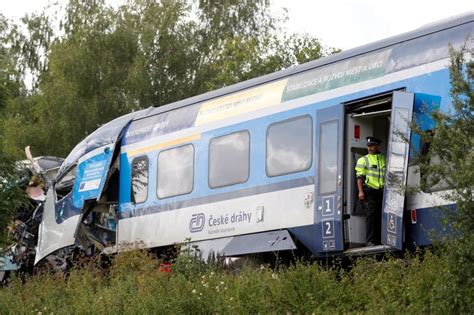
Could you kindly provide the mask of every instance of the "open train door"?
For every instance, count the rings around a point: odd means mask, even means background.
[[[316,241],[316,250],[321,254],[344,250],[343,231],[343,222],[342,199],[343,187],[342,183],[343,171],[343,153],[344,107],[343,103],[338,105],[318,110],[316,114],[316,126],[315,130],[316,138],[316,169],[317,169],[315,190],[316,202],[315,219],[320,241]]]
[[[392,100],[391,119],[387,150],[386,185],[385,183],[382,217],[382,243],[401,250],[403,242],[403,216],[405,201],[405,188],[407,181],[407,176],[409,149],[409,141],[411,133],[409,124],[412,120],[412,116],[414,100],[414,94],[405,92],[394,92]]]

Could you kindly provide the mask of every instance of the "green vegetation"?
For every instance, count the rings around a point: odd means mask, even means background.
[[[277,36],[283,21],[267,15],[269,3],[265,1],[245,2],[227,0],[219,10],[209,0],[200,2],[135,0],[116,10],[107,6],[101,1],[85,1],[71,0],[66,7],[67,15],[61,18],[61,36],[54,34],[51,22],[45,14],[25,18],[26,36],[0,16],[0,161],[0,228],[23,200],[14,166],[6,156],[22,159],[20,152],[25,145],[32,144],[34,153],[64,155],[81,139],[101,124],[117,116],[155,104],[160,105],[263,74],[330,53],[315,39],[302,36],[293,38]],[[218,264],[206,264],[186,255],[180,256],[173,265],[171,273],[161,272],[159,261],[144,251],[117,254],[110,268],[104,270],[96,263],[74,268],[68,275],[39,274],[24,281],[14,277],[9,286],[0,289],[0,314],[183,313],[431,313],[439,314],[472,313],[474,309],[474,226],[473,179],[474,104],[473,91],[474,63],[472,57],[467,64],[463,58],[469,51],[453,52],[451,70],[454,112],[434,114],[438,127],[433,134],[416,130],[430,146],[429,153],[420,157],[419,163],[427,188],[442,180],[454,188],[446,197],[458,204],[456,213],[445,208],[449,225],[458,232],[455,239],[445,240],[432,250],[407,255],[402,259],[389,257],[379,260],[364,258],[353,261],[351,268],[324,267],[317,263],[302,263],[274,268],[253,265],[237,271]],[[33,87],[28,91],[20,79],[28,72],[33,74]],[[200,18],[189,19],[191,12]]]
[[[32,87],[16,86],[17,93],[4,102],[2,90],[0,96],[0,151],[17,159],[23,159],[23,147],[31,145],[33,154],[65,157],[76,144],[101,125],[121,115],[152,106],[160,106],[324,56],[336,51],[325,47],[315,38],[308,35],[290,34],[285,29],[285,17],[277,17],[270,14],[270,0],[250,1],[225,0],[219,2],[204,0],[196,1],[184,0],[166,1],[140,0],[128,1],[120,7],[112,7],[103,0],[69,0],[62,11],[54,4],[40,14],[24,17],[20,26],[0,19],[0,57],[3,51],[8,52],[8,59],[0,59],[0,76],[7,72],[3,68],[16,72],[16,80],[30,78]]]
[[[0,314],[23,314],[27,313],[58,314],[120,313],[127,314],[212,313],[229,314],[268,313],[292,314],[331,313],[423,313],[446,314],[472,310],[472,304],[466,304],[466,299],[453,299],[453,275],[448,252],[435,253],[428,252],[400,259],[389,258],[378,261],[368,258],[357,260],[349,271],[338,268],[324,268],[315,263],[311,264],[300,263],[277,270],[262,266],[245,267],[241,270],[233,270],[214,264],[205,265],[197,260],[182,255],[174,265],[171,273],[160,272],[158,260],[143,252],[131,252],[118,255],[109,272],[105,273],[92,265],[85,269],[74,269],[68,277],[47,274],[35,276],[24,284],[15,279],[9,288],[0,289]]]
[[[1,248],[8,244],[8,236],[6,228],[7,225],[11,220],[15,212],[28,204],[28,200],[24,192],[24,188],[29,177],[23,172],[18,170],[14,163],[0,154],[0,248]]]
[[[444,284],[452,293],[446,299],[453,305],[460,305],[459,311],[466,313],[472,313],[474,309],[474,48],[468,48],[468,40],[466,45],[459,51],[451,51],[450,77],[452,86],[451,91],[453,110],[449,113],[438,111],[432,114],[437,128],[431,132],[424,132],[414,125],[415,132],[419,133],[424,142],[429,144],[429,150],[418,157],[421,174],[423,174],[422,187],[425,191],[430,191],[440,183],[445,183],[450,189],[444,194],[444,198],[456,204],[456,208],[448,207],[441,207],[444,215],[444,224],[452,230],[449,237],[456,240],[447,239],[441,240],[447,246],[446,253],[447,266],[451,275]]]

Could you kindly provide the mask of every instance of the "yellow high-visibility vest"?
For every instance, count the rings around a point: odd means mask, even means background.
[[[375,189],[379,189],[384,188],[386,167],[385,156],[379,153],[377,154],[368,154],[358,159],[357,164],[355,168],[356,172],[356,176],[359,178],[365,178],[365,185],[371,188]]]

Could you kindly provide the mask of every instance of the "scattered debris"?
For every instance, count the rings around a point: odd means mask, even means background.
[[[59,158],[46,156],[33,158],[29,148],[25,148],[27,160],[18,162],[29,174],[25,183],[24,190],[29,199],[29,204],[17,210],[7,229],[12,245],[0,251],[0,284],[8,284],[10,274],[14,273],[23,279],[28,276],[43,270],[66,273],[72,265],[80,265],[92,260],[107,264],[107,258],[101,256],[115,253],[119,250],[116,241],[116,229],[118,221],[118,187],[120,175],[119,150],[115,150],[115,142],[127,121],[111,122],[115,129],[108,126],[95,131],[102,137],[114,142],[105,145],[96,150],[103,142],[94,141],[99,136],[93,133],[76,147],[65,160]],[[102,178],[86,181],[89,186],[74,186],[84,184],[85,177],[93,173],[100,173]],[[171,270],[169,264],[164,263],[160,270],[167,273]],[[144,244],[133,244],[132,249],[144,248]],[[120,248],[125,251],[128,245],[123,243]],[[91,158],[91,152],[100,152]],[[107,139],[104,131],[110,134]],[[89,171],[85,176],[85,169]]]
[[[3,284],[7,283],[9,274],[15,272],[21,277],[33,273],[33,269],[38,239],[38,231],[42,218],[44,206],[46,199],[45,191],[51,186],[54,179],[64,159],[49,156],[45,156],[33,158],[28,147],[25,149],[28,160],[18,162],[21,168],[25,168],[29,175],[29,179],[25,183],[25,193],[29,198],[30,202],[15,213],[12,221],[8,224],[7,229],[9,237],[13,244],[4,249],[0,249],[0,283]],[[64,265],[64,259],[60,258],[62,264],[54,263],[54,267]],[[48,258],[49,263],[52,258]]]

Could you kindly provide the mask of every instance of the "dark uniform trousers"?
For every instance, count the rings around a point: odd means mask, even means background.
[[[381,217],[383,197],[383,188],[379,189],[375,189],[364,186],[365,201],[366,215],[366,243],[372,243],[376,245],[381,244]]]

